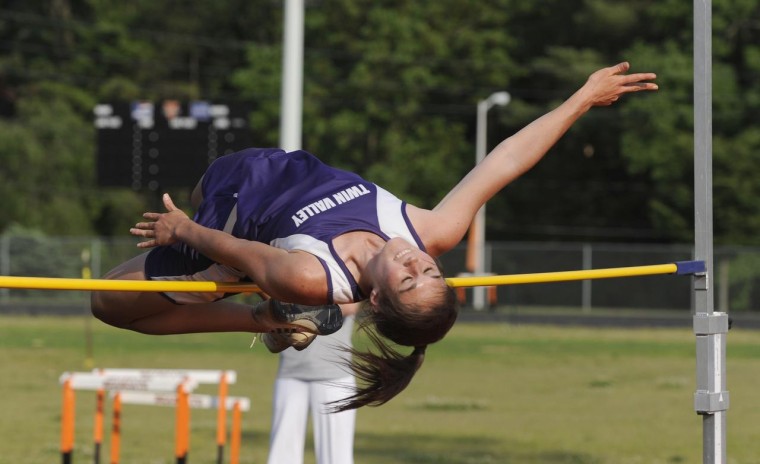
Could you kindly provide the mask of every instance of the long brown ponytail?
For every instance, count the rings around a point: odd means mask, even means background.
[[[378,406],[386,403],[406,388],[423,362],[427,345],[443,338],[455,322],[458,312],[458,306],[454,290],[446,286],[443,292],[443,299],[432,308],[423,308],[405,307],[391,297],[381,296],[378,306],[369,309],[359,323],[359,328],[366,333],[377,353],[370,351],[363,352],[353,348],[347,350],[353,355],[347,368],[360,380],[354,394],[332,404],[335,412],[367,406]],[[415,347],[410,355],[405,355],[396,350],[383,337],[387,338],[399,345]]]

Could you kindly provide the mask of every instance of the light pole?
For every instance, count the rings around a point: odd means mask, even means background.
[[[476,134],[476,164],[480,163],[486,156],[487,132],[487,114],[490,108],[496,105],[501,106],[505,106],[510,102],[511,98],[510,94],[505,91],[500,91],[492,94],[486,99],[478,102],[477,109]],[[483,205],[477,213],[473,224],[475,231],[474,237],[475,241],[475,267],[474,271],[475,275],[482,275],[486,273],[485,264],[485,205]],[[475,287],[473,290],[473,307],[477,310],[481,310],[485,308],[486,301],[486,287]]]
[[[303,59],[304,37],[304,0],[286,0],[284,4],[283,70],[282,77],[281,111],[280,124],[280,147],[286,151],[291,151],[301,149],[302,139],[302,111],[303,89]]]

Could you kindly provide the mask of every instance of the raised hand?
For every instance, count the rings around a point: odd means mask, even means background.
[[[645,73],[623,74],[629,70],[630,66],[629,62],[623,62],[613,66],[601,69],[591,74],[587,81],[581,90],[592,106],[606,106],[610,105],[619,99],[623,94],[647,90],[658,90],[657,84],[648,81],[654,80],[657,74],[651,73]]]
[[[165,193],[162,198],[166,213],[161,213],[147,212],[143,214],[144,218],[149,220],[149,222],[139,222],[129,231],[132,235],[148,239],[136,244],[140,248],[148,248],[165,245],[170,245],[178,241],[176,232],[177,228],[188,221],[192,222],[188,216],[180,209],[175,206],[169,195]]]

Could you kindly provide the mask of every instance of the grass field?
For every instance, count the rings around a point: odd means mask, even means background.
[[[429,348],[426,363],[406,392],[385,406],[358,411],[355,454],[357,464],[424,463],[446,464],[547,463],[637,464],[642,463],[702,463],[702,424],[692,407],[695,384],[694,334],[688,329],[594,329],[460,323],[444,341]],[[46,463],[59,462],[60,373],[86,369],[85,318],[27,317],[0,317],[0,357],[3,371],[0,383],[0,464]],[[95,367],[235,369],[239,381],[230,387],[230,395],[251,396],[253,410],[245,415],[242,463],[266,462],[272,386],[278,360],[260,344],[248,349],[252,337],[246,334],[208,334],[156,337],[121,331],[91,320]],[[730,464],[760,463],[760,332],[733,330],[728,337],[728,385],[732,403],[728,415],[728,452]],[[125,405],[122,417],[122,464],[173,463],[174,417],[170,408]],[[202,464],[215,462],[215,411],[193,410],[189,462]],[[91,437],[95,394],[78,391],[75,463],[92,462]],[[106,462],[109,447],[105,439],[102,462]],[[204,387],[198,392],[214,394],[213,387]],[[315,462],[308,448],[307,463]]]

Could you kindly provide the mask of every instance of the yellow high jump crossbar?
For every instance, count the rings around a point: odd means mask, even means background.
[[[0,276],[0,288],[51,290],[157,292],[242,293],[256,292],[260,290],[254,283],[232,283],[201,281],[152,281],[31,277],[12,276]],[[686,275],[706,272],[705,261],[683,261],[667,264],[556,272],[447,278],[446,283],[452,287],[472,287],[561,282],[596,279],[617,278],[669,274]]]

